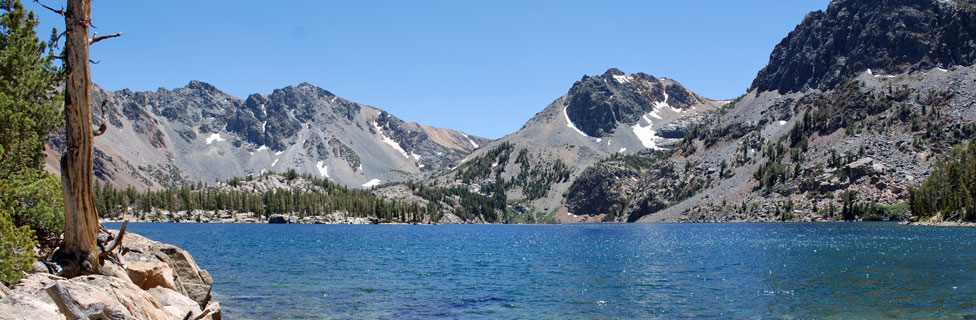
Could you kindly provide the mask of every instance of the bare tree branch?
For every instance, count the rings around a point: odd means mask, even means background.
[[[128,221],[124,221],[122,226],[117,236],[109,245],[108,249],[107,249],[99,254],[99,258],[103,259],[116,249],[122,242],[123,237],[125,236],[126,228],[128,224]]]
[[[119,37],[123,34],[121,33],[111,35],[95,37],[89,40],[89,45],[92,45],[100,41],[111,38]],[[97,36],[97,33],[93,34]]]
[[[53,48],[57,48],[57,43],[66,35],[66,31],[64,32],[62,32],[56,36],[51,39],[51,45]]]
[[[34,2],[51,11],[62,16],[66,15],[65,14],[65,12],[63,9],[59,10],[54,9],[42,3],[38,0],[34,0]]]

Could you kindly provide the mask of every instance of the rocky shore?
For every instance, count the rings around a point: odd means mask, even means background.
[[[189,253],[177,247],[154,241],[133,233],[126,233],[123,239],[119,257],[119,265],[106,261],[100,269],[100,274],[66,279],[50,273],[48,266],[38,262],[27,278],[8,288],[0,284],[0,319],[75,319],[73,315],[86,314],[92,319],[168,319],[221,320],[221,309],[219,303],[211,300],[212,279],[206,271],[199,268]],[[109,231],[99,236],[114,236],[118,231]]]
[[[100,219],[101,223],[112,222],[120,223],[124,221],[135,222],[187,223],[267,223],[290,224],[339,224],[354,225],[381,224],[380,220],[374,217],[364,217],[352,216],[346,212],[336,212],[328,215],[302,216],[297,214],[283,215],[276,215],[266,218],[250,212],[231,212],[226,210],[214,211],[195,210],[191,211],[178,211],[172,212],[164,210],[158,210],[148,213],[128,213],[120,217]],[[460,224],[466,222],[452,214],[446,213],[439,223],[446,224]],[[430,224],[428,221],[422,224]]]
[[[907,225],[920,226],[926,226],[947,227],[976,227],[976,223],[972,222],[947,221],[922,221],[920,222],[912,222],[906,223]]]
[[[200,210],[171,212],[164,210],[160,210],[145,214],[127,214],[121,217],[106,219],[100,219],[101,222],[121,222],[125,221],[136,222],[190,223],[258,223],[323,224],[379,224],[379,219],[368,217],[357,217],[349,216],[343,212],[337,212],[332,214],[319,216],[307,216],[303,217],[296,214],[290,215],[276,215],[266,218],[249,212],[243,213],[234,213],[223,210],[217,212]]]

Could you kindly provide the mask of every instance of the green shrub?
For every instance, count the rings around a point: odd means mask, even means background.
[[[29,270],[35,261],[35,256],[33,250],[36,243],[33,233],[28,226],[17,227],[12,220],[8,210],[0,209],[0,281],[10,284],[15,283],[24,277],[24,271]]]
[[[63,232],[64,224],[64,207],[61,181],[57,176],[40,170],[31,169],[18,172],[9,181],[0,181],[0,208],[5,208],[9,210],[12,221],[18,226],[27,226],[37,233],[37,237],[44,237],[57,236]]]

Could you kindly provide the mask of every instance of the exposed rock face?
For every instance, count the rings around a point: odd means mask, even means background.
[[[2,299],[0,299],[0,319],[11,320],[65,319],[64,315],[62,314],[52,298],[42,289],[56,281],[63,281],[63,278],[47,274],[34,274],[13,286],[11,293]]]
[[[637,124],[644,116],[666,106],[678,110],[686,110],[698,105],[706,104],[708,101],[673,81],[658,78],[642,73],[628,75],[617,69],[610,69],[601,76],[585,76],[572,87],[568,94],[570,98],[565,111],[569,119],[583,132],[592,137],[604,137],[612,135],[621,123],[630,126]]]
[[[905,72],[929,70],[936,67],[947,68],[956,65],[970,65],[976,62],[976,7],[971,0],[839,0],[831,3],[827,10],[809,13],[800,25],[776,47],[770,57],[769,65],[760,72],[751,87],[760,91],[799,92],[809,89],[830,90],[869,68],[876,74],[897,74]]]
[[[185,251],[174,246],[160,243],[135,234],[126,234],[123,244],[123,258],[127,263],[127,270],[132,282],[138,284],[144,289],[159,287],[173,289],[191,298],[203,309],[211,299],[210,292],[213,282],[208,273],[197,266],[190,255]]]
[[[44,273],[36,273],[15,285],[8,295],[0,299],[0,319],[72,319],[78,316],[117,319],[205,319],[218,320],[222,317],[219,304],[209,299],[212,281],[206,271],[199,269],[187,252],[173,246],[159,243],[128,232],[122,244],[122,258],[127,270],[112,271],[113,263],[105,263],[102,272],[111,275],[93,275],[67,279]]]
[[[152,297],[156,299],[161,306],[172,315],[185,315],[189,314],[194,315],[199,315],[203,313],[199,305],[188,297],[168,288],[155,287],[148,290],[147,291]]]
[[[67,318],[73,318],[72,312],[66,311],[75,308],[79,308],[87,313],[94,311],[105,315],[122,316],[127,319],[156,319],[161,320],[180,319],[179,315],[173,314],[164,309],[160,303],[148,293],[130,282],[120,278],[98,275],[56,281],[43,290],[55,300],[62,313],[66,313]]]
[[[623,166],[617,166],[600,164],[589,167],[581,173],[569,189],[566,206],[570,213],[578,215],[592,215],[609,214],[614,215],[624,209],[627,198],[636,186],[640,176],[637,171]]]
[[[651,158],[660,158],[661,155],[652,156],[642,155],[647,159],[640,162],[629,162],[625,160],[609,160],[594,165],[586,169],[573,183],[566,197],[566,205],[570,212],[579,215],[594,215],[607,214],[612,215],[604,221],[634,222],[644,216],[661,210],[693,195],[704,187],[710,170],[702,166],[690,166],[681,170],[676,169],[675,161],[666,159],[651,160]]]
[[[307,83],[275,90],[269,95],[252,94],[244,101],[203,82],[192,81],[185,87],[172,90],[160,89],[156,92],[106,91],[96,88],[93,116],[96,125],[106,123],[108,131],[95,140],[95,174],[98,179],[123,188],[131,185],[139,189],[155,189],[199,181],[208,182],[259,174],[269,171],[284,172],[290,169],[327,178],[350,187],[358,187],[375,179],[386,182],[421,176],[445,167],[490,140],[454,131],[405,122],[383,111],[343,99],[330,92]],[[63,133],[52,135],[47,169],[57,173],[61,167],[56,163],[65,147]]]

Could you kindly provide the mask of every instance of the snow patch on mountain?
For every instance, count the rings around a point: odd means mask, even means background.
[[[381,183],[381,180],[377,179],[372,179],[366,183],[362,184],[362,188],[369,188],[377,186]]]
[[[470,138],[468,135],[464,134],[462,134],[468,141],[473,147],[475,149],[479,148],[480,146],[471,139]]]
[[[227,141],[221,137],[219,133],[214,133],[206,139],[206,144],[211,144],[215,142],[220,142]]]
[[[563,111],[567,124],[567,126],[575,131],[581,135],[588,138],[593,138],[588,135],[576,127],[575,125],[569,117],[567,112],[568,106],[566,106]]]
[[[632,78],[632,76],[628,75],[614,75],[613,77],[617,82],[621,84],[630,82],[630,81]]]
[[[392,147],[399,152],[406,158],[410,158],[409,154],[399,145],[399,143],[383,134],[382,130],[378,123],[374,121],[373,126],[380,136],[382,141],[388,145]]]
[[[325,165],[324,161],[318,161],[317,165],[316,163],[316,169],[320,172],[320,176],[324,177],[329,178],[328,169],[328,167],[329,166]]]
[[[654,123],[646,115],[642,117],[647,124],[646,126],[642,126],[640,122],[632,126],[633,131],[635,135],[641,142],[644,147],[656,150],[660,150],[663,148],[657,147],[656,142],[657,138],[655,130],[652,129]]]

